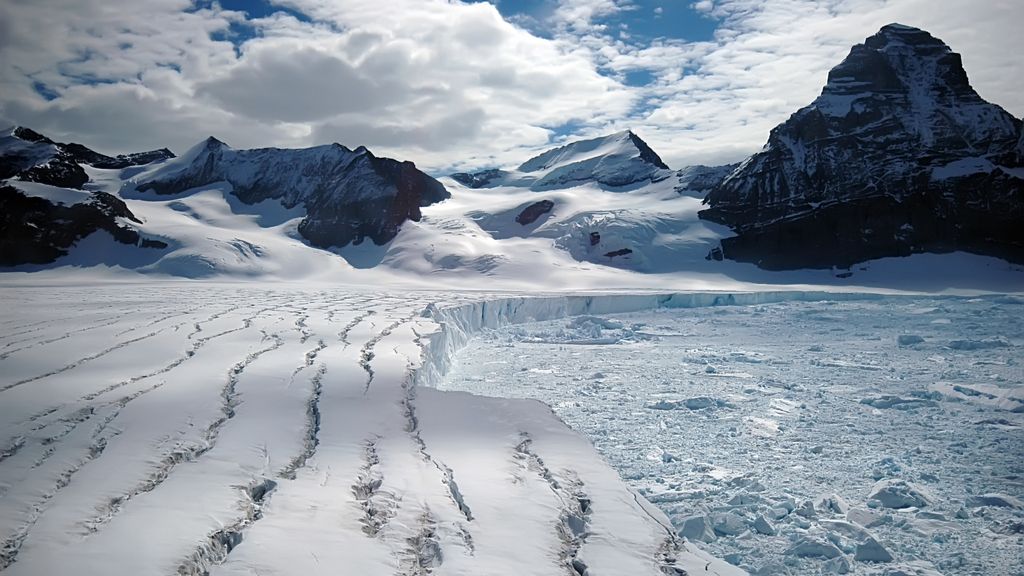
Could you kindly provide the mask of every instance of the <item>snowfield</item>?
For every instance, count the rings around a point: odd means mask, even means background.
[[[455,351],[480,327],[601,309],[615,311],[657,304],[658,297],[511,299],[424,293],[387,294],[339,290],[260,289],[245,285],[128,285],[67,288],[4,288],[0,366],[0,568],[6,574],[524,574],[738,574],[742,572],[676,537],[664,515],[621,482],[584,437],[567,429],[548,407],[536,401],[493,399],[433,389]]]
[[[489,396],[539,399],[551,405],[560,419],[587,436],[630,485],[670,516],[675,530],[707,551],[757,574],[811,574],[1024,575],[1024,330],[1020,325],[1024,301],[1015,297],[954,298],[850,296],[845,300],[798,301],[676,310],[660,309],[628,314],[592,314],[487,330],[458,355],[453,372],[441,387]],[[744,298],[720,302],[744,304]]]

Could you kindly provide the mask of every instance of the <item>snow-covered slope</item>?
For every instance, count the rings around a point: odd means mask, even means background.
[[[994,255],[1020,263],[1024,260],[1024,162],[1016,149],[1022,135],[1022,122],[998,106],[982,100],[969,83],[959,55],[925,31],[893,23],[853,48],[847,58],[831,71],[821,96],[772,131],[765,149],[746,161],[709,194],[703,218],[733,227],[739,236],[722,243],[725,257],[750,262],[774,269],[845,266],[880,257],[959,250]]]

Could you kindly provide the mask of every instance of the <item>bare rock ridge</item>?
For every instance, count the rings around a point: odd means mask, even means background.
[[[764,150],[748,159],[709,192],[701,218],[730,226],[738,236],[723,240],[720,257],[753,263],[768,269],[847,267],[865,260],[923,252],[967,251],[1024,263],[1024,164],[1022,122],[997,105],[986,102],[971,87],[958,54],[925,31],[893,23],[853,48],[845,60],[832,70],[820,97],[772,130]]]
[[[439,182],[417,169],[413,163],[377,157],[363,147],[351,150],[339,144],[302,149],[282,149],[272,148],[237,150],[212,137],[191,149],[181,157],[141,175],[135,183],[136,190],[160,195],[179,194],[193,188],[223,181],[231,185],[233,194],[248,205],[271,199],[279,200],[287,209],[302,205],[307,212],[298,228],[299,233],[315,247],[341,247],[368,239],[379,245],[394,239],[403,221],[421,219],[420,208],[448,198],[450,194]]]

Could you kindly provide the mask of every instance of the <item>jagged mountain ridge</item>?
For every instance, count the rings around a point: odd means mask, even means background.
[[[164,159],[124,172],[87,165],[89,176],[107,178],[107,184],[85,183],[83,194],[104,190],[126,205],[131,218],[110,213],[110,222],[138,233],[135,245],[170,244],[157,263],[141,270],[194,276],[218,274],[272,275],[286,269],[300,274],[332,267],[387,268],[416,275],[465,274],[531,279],[564,270],[602,268],[654,274],[695,271],[753,277],[746,269],[712,260],[725,258],[769,269],[846,267],[862,261],[921,252],[973,251],[1013,260],[1019,246],[991,241],[1013,235],[1020,198],[1014,195],[1024,144],[1020,121],[980,99],[970,87],[955,55],[936,39],[905,27],[890,26],[861,46],[833,71],[821,97],[774,130],[765,149],[739,165],[687,167],[673,174],[650,147],[631,131],[565,144],[538,155],[515,168],[454,175],[434,184],[411,164],[376,158],[365,149],[331,145],[299,150],[268,148],[238,151],[211,137],[177,158]],[[53,200],[63,195],[11,180],[18,194]],[[908,89],[902,74],[936,80],[939,88]],[[887,50],[904,59],[930,59],[928,63],[879,64]],[[993,204],[992,182],[1006,184],[1010,191]],[[333,248],[344,260],[308,246]],[[88,224],[81,234],[110,228]],[[283,207],[288,214],[260,216]]]
[[[166,148],[139,153],[120,155],[112,157],[94,151],[81,144],[73,143],[59,143],[28,128],[18,126],[8,130],[0,139],[0,180],[14,178],[24,181],[35,182],[61,187],[80,189],[90,179],[81,165],[104,169],[120,169],[173,158],[174,154]]]
[[[214,138],[206,139],[178,159],[168,149],[107,157],[82,145],[58,143],[28,128],[14,127],[0,138],[0,182],[10,182],[0,188],[0,202],[5,210],[0,227],[0,266],[50,263],[63,256],[82,239],[103,229],[117,242],[142,248],[167,248],[169,243],[146,235],[141,220],[124,201],[146,192],[156,196],[185,194],[202,187],[226,181],[231,187],[228,192],[245,204],[256,204],[268,199],[278,200],[286,208],[300,208],[306,211],[296,230],[308,243],[318,247],[337,247],[368,238],[380,245],[392,239],[404,221],[420,218],[420,207],[449,197],[442,184],[416,169],[412,163],[376,157],[362,146],[353,151],[337,144],[297,150],[274,149],[234,150]],[[131,166],[133,177],[111,190],[89,179],[92,174],[101,174],[110,181],[119,182],[118,173]]]
[[[302,149],[267,148],[238,151],[212,137],[197,145],[179,159],[159,165],[134,177],[131,183],[136,190],[160,195],[179,194],[191,189],[223,181],[231,185],[233,194],[246,204],[254,204],[270,199],[279,200],[287,209],[302,205],[307,213],[298,227],[299,233],[314,246],[325,248],[360,243],[367,237],[379,246],[393,239],[402,223],[408,220],[418,221],[421,217],[420,208],[448,198],[450,194],[439,182],[416,169],[413,163],[376,157],[364,147],[351,150],[339,144]]]
[[[757,264],[770,269],[847,266],[866,260],[922,252],[970,251],[1024,262],[1024,157],[1021,153],[1022,123],[1000,107],[985,101],[971,87],[958,54],[925,31],[893,23],[853,48],[847,58],[832,70],[820,97],[773,130],[764,149],[744,162],[709,193],[701,218],[731,226],[738,236],[722,240],[723,257]]]

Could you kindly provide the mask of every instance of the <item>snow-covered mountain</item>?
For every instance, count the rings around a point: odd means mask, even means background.
[[[377,244],[384,244],[394,238],[403,222],[420,219],[420,208],[448,198],[449,194],[440,183],[416,169],[413,163],[377,157],[364,147],[351,150],[339,144],[302,149],[276,149],[235,150],[213,137],[195,146],[181,157],[161,164],[132,177],[127,186],[141,192],[150,191],[158,195],[172,195],[219,182],[229,183],[233,195],[249,206],[270,199],[279,201],[286,209],[302,206],[307,213],[298,226],[298,233],[316,247],[341,247],[353,242],[357,244],[368,238]]]
[[[112,157],[98,153],[80,144],[72,143],[58,143],[30,129],[23,127],[13,127],[0,135],[0,179],[15,178],[22,181],[37,182],[59,187],[79,189],[90,179],[82,165],[104,169],[120,169],[175,157],[167,148],[145,152]]]
[[[457,173],[452,175],[453,180],[472,188],[500,186],[526,186],[537,191],[565,188],[584,183],[593,182],[611,189],[642,185],[663,180],[672,176],[669,168],[653,150],[632,131],[626,130],[603,137],[573,142],[550,150],[528,160],[512,171],[494,169],[473,173]]]
[[[1024,135],[1021,121],[980,98],[969,85],[958,55],[926,32],[891,24],[859,46],[832,72],[820,97],[772,131],[765,149],[739,165],[691,166],[675,172],[632,130],[560,145],[518,165],[432,179],[407,162],[378,158],[362,147],[352,150],[337,144],[298,150],[268,149],[236,150],[211,137],[176,158],[167,150],[113,158],[77,145],[58,144],[25,128],[12,129],[0,141],[4,227],[0,232],[0,264],[25,272],[70,266],[191,277],[306,279],[375,283],[403,278],[413,284],[459,284],[483,277],[501,287],[658,287],[731,283],[904,285],[908,278],[921,285],[974,286],[997,277],[1019,285],[1024,247]],[[959,254],[902,258],[918,252]]]
[[[970,85],[959,55],[925,31],[893,23],[853,48],[847,58],[831,71],[821,96],[773,130],[763,151],[750,158],[709,193],[702,218],[731,226],[739,235],[721,243],[725,258],[758,263],[761,267],[777,269],[843,266],[881,257],[960,250],[997,256],[1020,263],[1024,256],[1024,164],[1021,153],[1022,122],[998,106],[984,101]]]

